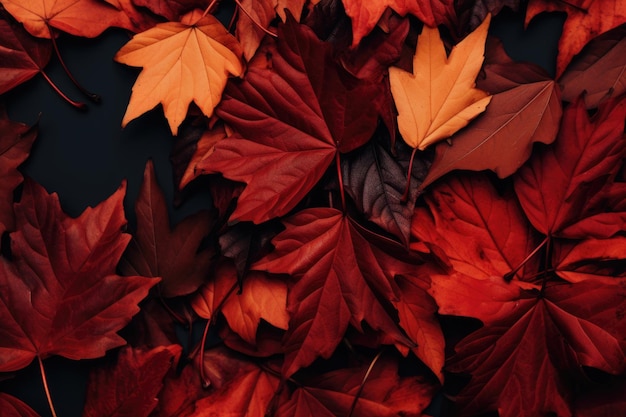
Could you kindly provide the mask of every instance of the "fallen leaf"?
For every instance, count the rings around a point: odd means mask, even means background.
[[[257,25],[261,25],[264,29],[268,29],[269,25],[276,16],[277,0],[241,0],[241,7],[247,12],[239,12],[241,13],[237,21],[236,32],[236,36],[242,46],[244,58],[248,61],[253,57],[266,33]]]
[[[112,25],[129,30],[134,33],[142,32],[147,30],[162,22],[163,21],[152,14],[145,9],[139,9],[132,0],[104,0],[121,12],[118,15],[118,20]]]
[[[425,26],[418,39],[417,47],[413,62],[413,74],[393,66],[389,70],[392,95],[398,110],[398,126],[403,139],[413,148],[423,150],[428,146],[446,138],[465,126],[473,118],[484,111],[491,99],[484,91],[474,88],[476,77],[483,61],[484,45],[490,20],[488,17],[475,31],[454,47],[448,58],[438,30]]]
[[[400,142],[396,143],[395,158],[388,149],[389,145],[377,135],[369,143],[351,154],[342,161],[343,180],[346,191],[351,196],[360,212],[364,213],[368,219],[396,237],[404,244],[408,246],[412,218],[416,199],[418,195],[417,189],[425,176],[430,162],[423,160],[416,160],[412,167],[412,176],[411,187],[407,201],[401,201],[406,185],[405,175],[408,169],[410,157],[410,148]]]
[[[588,43],[572,63],[567,68],[559,79],[559,83],[562,89],[563,100],[573,102],[584,92],[584,98],[587,108],[595,108],[604,100],[611,96],[616,98],[626,92],[626,23],[599,36]]]
[[[52,45],[50,41],[34,38],[27,33],[21,25],[10,22],[0,16],[0,70],[2,75],[0,77],[0,95],[27,81],[43,71],[43,69],[48,63],[50,59],[52,50]],[[3,128],[0,132],[4,132]]]
[[[17,398],[5,393],[0,392],[0,408],[3,413],[3,417],[41,417],[26,404]]]
[[[37,135],[38,131],[37,126],[29,127],[24,124],[9,120],[4,108],[0,107],[0,177],[3,179],[0,183],[0,234],[7,230],[13,230],[14,226],[13,201],[13,194],[14,190],[23,180],[22,174],[17,170],[18,166],[28,158],[31,147]]]
[[[141,277],[123,277],[115,274],[115,268],[131,236],[120,231],[126,222],[122,204],[125,187],[119,189],[105,201],[94,208],[88,208],[76,219],[67,217],[62,211],[57,196],[47,194],[42,187],[31,181],[26,181],[20,202],[15,205],[16,231],[10,234],[12,261],[0,258],[0,316],[2,320],[0,327],[0,372],[22,369],[35,358],[44,359],[52,355],[60,355],[73,360],[101,357],[108,350],[125,344],[125,340],[115,333],[126,325],[139,310],[138,304],[158,280]]]
[[[556,274],[564,280],[574,283],[590,280],[598,281],[604,284],[617,284],[621,281],[616,278],[626,276],[622,263],[626,256],[626,238],[618,235],[607,239],[586,239],[581,241],[557,240],[554,244],[553,264]]]
[[[558,11],[567,13],[561,36],[559,40],[556,70],[556,78],[560,76],[575,55],[579,53],[586,44],[593,38],[626,22],[626,0],[616,0],[608,2],[603,0],[574,0],[562,1],[540,0],[530,0],[527,5],[525,22],[526,26],[538,13]]]
[[[165,17],[169,21],[179,21],[183,15],[195,9],[204,9],[208,6],[205,0],[131,0],[134,5],[146,8],[157,15]]]
[[[53,36],[52,28],[77,36],[93,38],[99,35],[105,30],[113,25],[119,18],[119,11],[112,5],[95,0],[42,0],[38,1],[24,0],[0,0],[5,9],[17,20],[22,23],[27,31],[34,36],[48,39]]]
[[[286,22],[287,16],[285,10],[289,10],[294,19],[299,22],[303,11],[304,6],[306,3],[310,3],[314,4],[319,2],[319,0],[277,0],[275,10],[276,8],[276,12],[283,22]]]
[[[184,219],[172,229],[170,225],[169,216],[165,197],[157,182],[152,160],[146,166],[139,196],[134,204],[137,217],[137,231],[128,246],[119,266],[121,272],[125,275],[139,275],[147,277],[160,277],[159,292],[163,297],[174,297],[189,294],[197,290],[208,277],[212,261],[212,249],[200,248],[202,241],[209,233],[213,225],[210,213],[206,211],[199,212]]]
[[[92,369],[89,375],[83,417],[148,417],[158,403],[157,396],[163,386],[163,378],[181,354],[182,348],[176,345],[169,345],[147,350],[126,347],[118,352],[116,363]]]
[[[288,213],[318,182],[340,153],[348,153],[367,142],[377,128],[382,87],[377,84],[353,78],[334,62],[331,46],[318,40],[311,30],[289,18],[287,23],[279,25],[277,44],[269,47],[272,56],[273,68],[251,66],[243,81],[232,81],[227,87],[222,101],[216,111],[217,115],[235,130],[236,134],[218,142],[213,153],[197,167],[203,173],[220,173],[226,178],[247,184],[229,221],[251,221],[257,224]]]
[[[460,27],[467,27],[467,30],[472,31],[490,14],[494,16],[498,15],[503,8],[507,7],[512,10],[518,12],[520,5],[520,0],[462,0],[456,3],[456,8],[459,21],[468,23],[465,24],[461,23]]]
[[[118,51],[114,59],[120,63],[144,68],[137,79],[122,124],[123,128],[131,121],[161,103],[173,135],[177,135],[179,126],[185,118],[189,104],[194,101],[206,116],[211,116],[215,107],[219,102],[229,74],[240,76],[243,71],[240,46],[236,40],[214,16],[208,15],[196,22],[168,22],[159,24],[145,32],[138,34]]]
[[[445,174],[454,170],[469,170],[473,171],[492,170],[501,178],[510,177],[530,156],[534,143],[551,144],[556,138],[562,111],[558,87],[554,81],[543,81],[530,84],[523,84],[501,93],[494,94],[483,116],[452,136],[450,144],[442,142],[436,145],[435,156],[428,174],[421,184],[421,190]]]
[[[286,307],[287,299],[287,284],[283,281],[269,278],[266,274],[258,271],[250,271],[243,281],[241,291],[237,292],[239,285],[237,272],[232,264],[224,263],[217,270],[213,279],[202,287],[192,301],[192,307],[199,316],[211,320],[215,314],[221,311],[226,319],[230,328],[251,345],[255,345],[257,330],[261,319],[278,328],[286,330],[288,326],[289,318]]]
[[[383,330],[400,344],[412,345],[400,331],[381,300],[394,298],[390,282],[399,266],[393,264],[393,260],[366,240],[350,219],[337,210],[320,208],[304,210],[284,220],[286,230],[273,239],[275,250],[253,265],[252,269],[291,275],[297,280],[290,289],[288,300],[288,308],[291,318],[285,340],[285,361],[282,374],[289,377],[299,369],[309,365],[318,357],[330,357],[350,324],[357,329],[361,329],[363,320],[375,330]]]
[[[617,101],[612,100],[601,105],[596,114],[590,119],[583,100],[579,99],[565,109],[558,137],[554,144],[539,150],[533,158],[517,172],[514,178],[516,192],[524,211],[535,228],[545,235],[569,238],[607,238],[624,229],[626,222],[626,213],[621,207],[614,211],[607,203],[610,193],[611,178],[615,176],[620,168],[626,151],[626,142],[624,138],[624,120],[626,116],[626,100]]]
[[[296,388],[289,399],[282,404],[277,411],[277,417],[320,416],[327,417],[352,415],[362,417],[380,417],[421,416],[435,394],[435,386],[424,378],[399,375],[400,367],[398,360],[384,356],[374,363],[370,373],[367,365],[351,368],[344,368],[325,373],[309,379]],[[350,412],[355,401],[354,412]]]
[[[352,47],[359,44],[364,36],[370,33],[388,7],[397,13],[402,16],[409,14],[413,15],[419,19],[427,26],[432,27],[436,27],[441,24],[445,24],[450,25],[456,18],[452,1],[448,0],[419,2],[403,0],[381,0],[364,2],[355,0],[342,0],[347,14],[352,19],[353,33]]]

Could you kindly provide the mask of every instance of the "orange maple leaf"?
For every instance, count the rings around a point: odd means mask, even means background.
[[[475,80],[484,60],[484,46],[490,20],[489,15],[478,28],[452,49],[448,58],[438,30],[425,26],[418,40],[416,51],[413,61],[414,74],[395,67],[389,68],[389,74],[392,94],[399,114],[398,119],[399,130],[406,143],[412,147],[422,150],[431,144],[446,138],[468,124],[470,120],[485,110],[491,98],[487,93],[475,87]]]
[[[214,16],[208,15],[193,23],[188,22],[192,19],[188,16],[181,22],[165,22],[135,36],[115,56],[115,61],[132,66],[144,67],[134,86],[128,107],[122,122],[123,127],[136,118],[161,103],[173,134],[177,135],[179,126],[185,118],[189,104],[194,101],[205,115],[210,117],[215,107],[219,102],[229,75],[240,76],[243,71],[241,47],[238,42]]]
[[[24,24],[25,29],[34,36],[44,38],[51,38],[51,28],[55,28],[73,35],[91,38],[98,36],[105,30],[116,23],[119,18],[120,12],[111,5],[94,0],[42,0],[38,1],[26,0],[0,0],[0,2],[4,7],[15,19]]]

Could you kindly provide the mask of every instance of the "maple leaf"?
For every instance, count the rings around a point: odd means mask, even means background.
[[[342,165],[345,189],[355,202],[359,211],[365,214],[368,219],[395,236],[404,244],[408,246],[411,224],[417,193],[418,186],[424,177],[429,165],[427,161],[419,160],[411,166],[413,179],[407,201],[402,200],[405,183],[404,176],[408,169],[410,157],[410,153],[407,146],[397,142],[395,147],[396,153],[395,157],[387,150],[388,146],[379,136],[374,138],[369,143],[353,153],[342,161]]]
[[[567,281],[575,283],[587,280],[593,280],[608,284],[616,284],[620,281],[614,278],[626,276],[622,263],[626,256],[626,238],[618,235],[607,239],[587,239],[580,241],[574,241],[558,239],[554,243],[554,253],[552,261],[557,275]]]
[[[545,235],[570,238],[583,238],[588,237],[607,238],[624,229],[626,216],[623,208],[616,207],[616,211],[612,211],[612,204],[607,206],[607,199],[611,198],[611,180],[620,168],[626,151],[626,143],[623,136],[626,113],[626,100],[617,101],[613,100],[602,104],[595,115],[590,120],[583,100],[579,99],[565,109],[558,138],[553,145],[540,150],[532,159],[517,172],[514,178],[516,192],[526,215],[535,228]]]
[[[13,194],[14,190],[23,180],[22,174],[16,168],[27,159],[32,145],[37,135],[38,130],[36,126],[31,127],[9,120],[3,107],[0,107],[0,176],[2,180],[0,183],[0,234],[7,230],[12,230],[14,226],[13,201]]]
[[[615,311],[623,308],[624,286],[604,285],[592,281],[576,284],[548,284],[539,293],[539,287],[534,291],[512,294],[511,298],[494,299],[487,301],[494,309],[507,311],[509,316],[498,321],[484,317],[485,327],[465,338],[455,347],[456,353],[448,364],[448,369],[455,372],[471,372],[473,379],[456,398],[464,404],[464,412],[470,414],[488,409],[497,410],[502,417],[542,415],[551,412],[561,416],[571,416],[573,395],[570,385],[581,378],[581,366],[594,367],[613,374],[623,373],[625,356],[622,336],[626,330],[625,321],[616,317]],[[473,302],[460,304],[457,297],[454,311],[469,316],[475,316],[476,306]],[[492,279],[486,286],[472,287],[473,291],[497,292],[490,288],[506,286],[501,279]],[[445,288],[452,291],[452,286],[460,287],[458,277],[441,288],[441,298],[445,298]],[[447,302],[441,302],[440,313],[447,314]]]
[[[94,208],[88,208],[76,219],[67,217],[61,210],[57,196],[47,194],[43,188],[31,181],[26,180],[21,201],[15,205],[16,231],[10,234],[12,261],[0,258],[0,315],[2,322],[0,329],[0,371],[4,372],[23,368],[35,358],[44,359],[52,355],[60,355],[70,359],[83,359],[103,356],[107,350],[123,345],[125,341],[115,333],[127,324],[132,316],[139,310],[137,306],[157,280],[141,277],[122,277],[115,274],[115,268],[130,238],[120,230],[125,224],[122,203],[125,190],[123,186],[105,201]]]
[[[165,197],[157,182],[152,161],[149,161],[146,166],[142,185],[139,196],[135,203],[135,211],[137,215],[137,231],[127,248],[119,266],[122,273],[126,275],[139,275],[149,277],[160,277],[159,289],[162,296],[171,297],[185,295],[193,292],[199,288],[209,275],[212,258],[210,249],[200,249],[201,242],[210,232],[212,225],[212,218],[206,210],[186,218],[171,229]]]
[[[557,78],[561,75],[574,56],[593,38],[626,22],[626,0],[617,0],[609,2],[602,0],[570,0],[566,2],[543,0],[530,0],[527,5],[525,22],[526,26],[538,13],[554,11],[566,12],[567,16],[560,39],[559,38],[556,72]]]
[[[0,68],[2,75],[0,78],[0,95],[27,81],[42,71],[49,61],[51,56],[52,48],[52,42],[31,37],[20,25],[11,22],[5,19],[0,14]]]
[[[89,375],[85,404],[82,417],[148,417],[158,403],[157,396],[163,385],[163,378],[172,367],[173,362],[177,360],[182,350],[180,346],[172,345],[168,346],[161,346],[147,351],[129,347],[125,347],[118,353],[116,363],[92,369]]]
[[[203,286],[197,295],[192,301],[192,307],[199,316],[208,319],[214,319],[214,315],[221,311],[226,319],[230,328],[239,335],[247,342],[254,345],[256,340],[257,329],[262,319],[278,328],[286,330],[288,326],[289,316],[286,309],[287,299],[287,286],[285,282],[270,278],[264,273],[257,271],[251,271],[245,276],[240,293],[236,293],[239,283],[237,272],[231,263],[222,263],[216,272],[214,279]]]
[[[562,96],[564,100],[572,102],[585,91],[584,98],[587,108],[595,108],[602,101],[610,96],[617,97],[626,92],[626,43],[626,24],[622,25],[599,36],[588,43],[573,62],[567,68],[559,79],[559,83],[562,89]]]
[[[216,415],[221,415],[255,417],[265,417],[270,402],[279,385],[279,378],[265,366],[261,366],[243,356],[223,347],[217,347],[204,352],[204,358],[202,364],[207,381],[201,381],[197,366],[186,366],[179,375],[172,375],[164,381],[165,385],[159,396],[159,404],[155,414],[159,417],[208,417]],[[197,357],[194,365],[200,365]],[[203,388],[203,382],[206,382],[206,388]]]
[[[287,23],[279,25],[277,44],[267,47],[272,57],[272,68],[256,66],[253,61],[243,81],[230,82],[215,113],[235,130],[236,134],[218,142],[212,154],[196,167],[201,173],[221,173],[224,177],[247,184],[230,219],[258,223],[287,214],[313,188],[340,153],[350,152],[368,141],[377,127],[382,87],[378,84],[355,79],[333,61],[331,44],[320,42],[311,30],[289,18]]]
[[[262,270],[272,273],[284,273],[292,275],[297,280],[289,290],[288,307],[291,317],[285,343],[286,356],[282,374],[289,376],[299,369],[310,364],[319,356],[327,358],[332,354],[350,324],[360,330],[364,320],[375,330],[383,330],[399,344],[412,345],[398,329],[386,306],[380,300],[394,298],[390,280],[399,270],[405,271],[405,265],[395,261],[368,241],[351,219],[334,209],[316,208],[302,211],[284,220],[285,230],[273,239],[276,250],[253,265],[251,269]]]
[[[304,6],[307,3],[314,5],[321,0],[314,0],[310,1],[306,0],[277,0],[275,9],[277,13],[284,23],[287,19],[287,14],[285,10],[288,10],[291,15],[296,19],[294,20],[300,21]]]
[[[498,14],[504,7],[508,7],[514,11],[518,11],[520,6],[520,0],[461,0],[456,5],[458,20],[462,22],[468,22],[465,24],[461,24],[460,27],[467,27],[468,30],[473,30],[490,14],[494,16]]]
[[[41,417],[26,404],[17,398],[5,393],[0,392],[0,408],[3,413],[3,417]]]
[[[22,23],[27,31],[34,36],[42,38],[49,38],[53,37],[52,28],[77,36],[93,38],[99,35],[105,30],[113,25],[119,18],[119,12],[116,8],[109,4],[95,0],[42,0],[38,1],[24,0],[0,0],[5,9],[17,20]]]
[[[476,171],[493,170],[501,179],[510,176],[525,162],[531,154],[533,143],[537,142],[547,144],[552,143],[556,138],[562,113],[557,84],[552,80],[520,85],[504,92],[493,95],[490,104],[481,118],[451,137],[451,144],[442,142],[437,144],[433,161],[427,176],[420,186],[421,190],[448,172],[460,169]]]
[[[315,376],[305,381],[293,392],[288,400],[283,402],[277,411],[277,417],[296,417],[304,415],[327,417],[350,415],[365,417],[379,417],[420,416],[430,402],[435,392],[435,386],[424,378],[398,375],[400,365],[396,359],[386,356],[373,363],[373,367],[368,371],[368,364],[356,367],[339,369]],[[354,402],[355,408],[351,411]]]
[[[476,30],[455,46],[448,58],[438,31],[425,26],[418,39],[417,48],[413,60],[413,74],[396,67],[390,67],[389,72],[391,90],[398,112],[398,126],[404,140],[413,148],[423,150],[429,145],[448,137],[466,125],[473,118],[485,110],[491,98],[487,93],[475,88],[475,80],[483,61],[484,45],[490,20],[489,16]]]
[[[130,30],[135,33],[146,31],[162,21],[144,9],[139,9],[132,0],[104,0],[109,4],[110,4],[120,11],[117,21],[112,25]]]
[[[346,13],[352,19],[353,33],[352,47],[358,45],[363,37],[367,35],[375,26],[387,8],[390,8],[400,15],[412,14],[422,21],[427,26],[432,27],[436,27],[441,24],[446,24],[450,26],[456,18],[452,1],[448,0],[419,2],[404,0],[381,0],[364,2],[353,0],[342,0]]]
[[[214,16],[208,14],[196,22],[192,13],[181,22],[169,22],[158,24],[153,28],[136,35],[117,52],[114,59],[120,63],[144,68],[138,77],[122,122],[122,126],[161,103],[173,135],[177,135],[179,126],[185,118],[189,104],[194,101],[206,116],[211,116],[215,107],[219,102],[229,74],[240,76],[243,71],[240,46],[236,40]]]
[[[276,17],[277,0],[241,0],[241,8],[245,10],[238,19],[236,30],[236,36],[242,46],[243,52],[243,56],[249,61],[253,57],[266,33],[262,28],[267,29],[272,21]]]

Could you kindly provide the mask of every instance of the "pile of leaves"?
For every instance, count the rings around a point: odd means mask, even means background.
[[[435,396],[447,397],[440,415],[461,416],[496,412],[501,416],[614,416],[626,413],[626,137],[626,1],[468,0],[427,2],[331,0],[239,0],[226,20],[213,16],[231,2],[127,0],[0,0],[0,94],[44,72],[61,33],[92,38],[113,26],[136,34],[113,58],[120,63],[143,68],[134,87],[122,126],[161,104],[172,133],[178,136],[171,162],[181,191],[202,177],[215,206],[170,226],[166,202],[149,161],[136,207],[137,227],[128,233],[123,205],[125,184],[103,202],[72,219],[62,211],[58,198],[19,172],[36,138],[38,130],[0,116],[0,233],[0,379],[8,378],[37,360],[53,416],[55,407],[46,383],[45,359],[57,355],[74,360],[93,360],[83,416],[278,416],[422,416]],[[505,6],[526,14],[527,22],[541,12],[566,12],[554,78],[536,65],[511,61],[498,40],[487,35],[490,21]],[[0,392],[2,417],[37,416],[25,402]],[[69,98],[49,82],[74,107],[86,105]],[[191,331],[199,322],[204,330],[200,338]]]

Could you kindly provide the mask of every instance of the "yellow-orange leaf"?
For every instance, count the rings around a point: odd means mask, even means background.
[[[219,102],[229,74],[240,76],[244,70],[241,61],[241,48],[235,37],[229,34],[222,24],[210,14],[193,24],[178,22],[165,22],[135,36],[115,55],[115,60],[121,63],[144,68],[134,85],[128,107],[122,122],[122,126],[161,103],[173,135],[177,134],[179,126],[185,118],[189,104],[194,101],[206,116],[211,116],[215,107]]]
[[[438,30],[425,26],[418,39],[416,52],[413,62],[413,74],[392,66],[389,71],[392,94],[399,114],[398,119],[399,130],[407,144],[414,148],[422,150],[431,144],[446,138],[468,124],[470,120],[485,110],[491,98],[486,92],[475,88],[475,80],[484,60],[484,48],[490,17],[488,17],[477,29],[452,49],[448,58]]]

